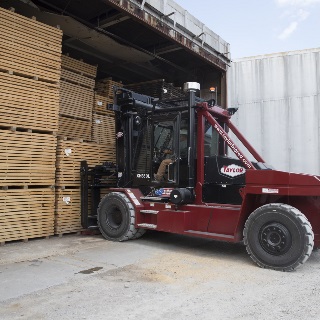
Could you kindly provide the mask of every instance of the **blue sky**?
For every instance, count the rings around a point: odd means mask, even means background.
[[[176,2],[197,18],[231,45],[231,55],[233,59],[238,58],[257,55],[320,47],[320,0],[207,0],[173,0]]]

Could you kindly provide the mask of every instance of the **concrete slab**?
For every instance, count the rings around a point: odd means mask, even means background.
[[[318,318],[318,310],[317,306],[320,296],[319,282],[320,278],[320,251],[315,251],[305,265],[291,273],[285,273],[262,269],[252,263],[243,246],[162,233],[152,232],[138,240],[121,243],[105,241],[101,236],[74,236],[54,237],[48,240],[37,240],[26,243],[19,242],[6,245],[0,248],[0,319],[134,319],[252,319],[299,319]]]

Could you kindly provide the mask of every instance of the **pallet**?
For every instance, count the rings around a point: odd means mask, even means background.
[[[66,137],[71,138],[87,140],[87,141],[91,141],[91,128],[92,124],[91,121],[84,120],[73,118],[66,117],[62,116],[59,116],[59,124],[58,135],[62,137]]]
[[[80,60],[75,59],[70,57],[66,55],[62,55],[61,58],[62,64],[62,68],[73,72],[81,74],[88,77],[95,78],[96,76],[97,70],[97,66],[91,65]]]
[[[119,82],[114,81],[108,78],[109,79],[102,79],[97,81],[95,86],[97,94],[108,98],[113,98],[114,94],[113,90],[114,86],[121,87],[123,87],[123,84]]]
[[[109,98],[96,94],[95,94],[94,98],[93,111],[94,113],[104,115],[114,116],[114,111],[111,111],[107,110],[107,105],[109,104],[113,104],[113,99]]]
[[[106,161],[110,161],[115,162],[115,145],[102,145],[96,143],[58,140],[57,150],[56,173],[56,186],[69,186],[80,187],[80,164],[82,160],[87,160],[89,166],[99,165]]]
[[[48,188],[41,188],[37,189],[18,189],[0,190],[0,226],[0,243],[16,240],[24,240],[39,237],[49,236],[54,234],[54,217],[55,195],[55,190]]]
[[[56,137],[49,135],[27,132],[4,130],[0,130],[0,186],[25,186],[30,184],[37,185],[54,185],[55,171],[55,161]]]
[[[79,119],[91,121],[92,117],[92,105],[94,97],[94,92],[90,89],[84,88],[80,86],[63,81],[61,81],[60,86],[60,107],[59,114],[63,116],[75,117]]]
[[[51,132],[57,131],[58,127],[59,95],[59,89],[56,85],[8,74],[0,73],[0,123],[4,126],[14,126],[29,129],[36,129]]]
[[[95,86],[95,80],[68,70],[62,69],[61,72],[61,79],[71,83],[79,85],[93,90]]]
[[[92,141],[102,144],[108,144],[115,145],[116,141],[115,136],[115,121],[114,117],[112,117],[105,115],[93,114],[92,131]]]

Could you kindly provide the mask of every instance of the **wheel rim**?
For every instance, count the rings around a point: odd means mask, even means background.
[[[117,229],[121,226],[123,219],[122,214],[120,210],[117,206],[114,206],[107,211],[106,217],[106,221],[109,226],[113,229]]]
[[[283,225],[279,223],[273,222],[275,223],[269,223],[263,226],[260,230],[259,234],[259,238],[260,244],[264,250],[270,254],[278,256],[286,253],[290,249],[292,242],[292,238],[290,233],[288,229]]]

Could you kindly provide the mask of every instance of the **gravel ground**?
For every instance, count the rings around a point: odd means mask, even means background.
[[[253,264],[246,252],[244,246],[157,232],[151,232],[138,240],[121,243],[106,241],[100,236],[88,236],[74,235],[31,241],[10,243],[0,248],[0,319],[173,319],[320,319],[318,308],[320,297],[320,251],[314,251],[308,261],[294,272],[286,273],[262,269]]]

